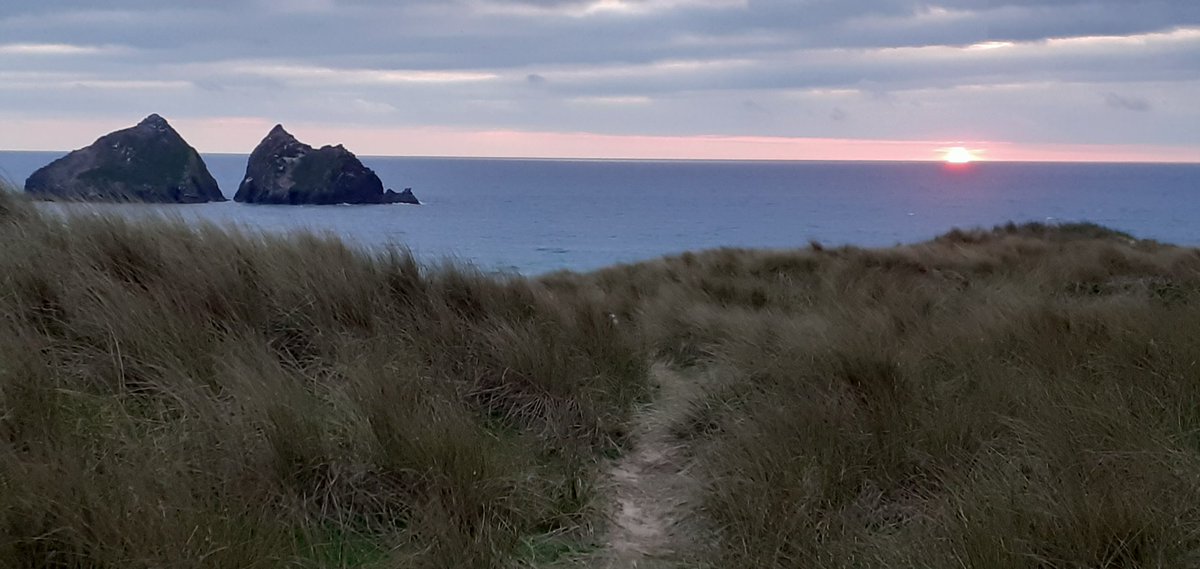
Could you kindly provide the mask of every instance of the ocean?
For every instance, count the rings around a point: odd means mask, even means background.
[[[686,251],[722,247],[788,248],[806,246],[812,239],[828,245],[887,246],[926,240],[954,228],[988,227],[1010,221],[1091,221],[1147,238],[1185,245],[1200,245],[1200,164],[973,163],[965,166],[909,162],[597,161],[449,158],[361,157],[393,189],[411,187],[424,205],[322,206],[273,206],[224,203],[190,205],[69,205],[132,216],[164,214],[277,232],[301,229],[328,232],[368,248],[400,243],[431,263],[446,257],[470,262],[484,269],[536,274],[562,269],[583,271]],[[20,185],[30,173],[63,153],[0,152],[0,176]],[[204,155],[225,196],[232,197],[244,173],[246,155]]]

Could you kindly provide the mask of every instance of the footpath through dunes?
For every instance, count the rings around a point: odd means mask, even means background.
[[[654,394],[650,402],[633,414],[631,451],[615,461],[608,472],[609,480],[607,491],[611,519],[607,538],[592,566],[608,569],[668,569],[692,567],[699,550],[697,517],[693,511],[699,498],[697,483],[689,471],[691,461],[682,441],[674,434],[675,425],[685,418],[693,401],[700,393],[697,377],[683,374],[660,362],[651,366],[651,388]]]

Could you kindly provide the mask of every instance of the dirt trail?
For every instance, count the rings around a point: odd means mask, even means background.
[[[634,449],[615,462],[609,472],[612,487],[613,519],[605,549],[598,560],[598,567],[609,569],[656,569],[674,567],[695,550],[691,541],[696,535],[688,527],[696,493],[696,482],[687,471],[688,462],[682,445],[670,434],[671,426],[687,412],[689,402],[701,392],[694,381],[660,363],[651,368],[657,394],[652,403],[637,412],[634,418]]]

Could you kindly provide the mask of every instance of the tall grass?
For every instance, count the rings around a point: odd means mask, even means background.
[[[367,255],[332,238],[303,235],[275,237],[161,220],[132,222],[108,217],[43,215],[12,195],[0,193],[0,545],[0,567],[498,567],[517,562],[530,535],[570,533],[594,519],[596,459],[624,444],[628,408],[643,393],[645,354],[615,327],[593,290],[553,291],[535,281],[487,276],[460,266],[422,267],[404,250]]]
[[[617,267],[586,275],[563,273],[536,279],[487,276],[461,266],[422,267],[404,250],[364,253],[326,236],[271,236],[172,222],[40,214],[22,201],[0,195],[0,567],[501,567],[551,561],[566,537],[598,519],[597,461],[628,446],[629,409],[646,396],[646,361],[659,358],[704,377],[694,404],[671,428],[688,453],[702,490],[696,510],[713,567],[1133,568],[1200,567],[1200,251],[1144,241],[1093,225],[1009,225],[989,231],[955,230],[927,243],[881,250],[821,246],[778,252],[724,249]]]
[[[649,348],[682,366],[697,366],[716,378],[675,431],[690,447],[704,488],[700,510],[713,531],[715,567],[924,567],[935,568],[1200,567],[1200,252],[1143,241],[1089,224],[1064,226],[1010,225],[990,231],[954,231],[930,243],[885,250],[820,247],[788,252],[720,250],[605,270],[594,279],[626,304]]]

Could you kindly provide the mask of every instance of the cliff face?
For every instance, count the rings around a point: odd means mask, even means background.
[[[130,201],[164,203],[196,203],[226,200],[198,153],[160,116],[152,114],[135,126],[105,135],[88,147],[74,151],[35,172],[26,182],[24,190],[36,198],[54,200],[100,201]]]
[[[407,196],[389,191],[385,193],[381,180],[371,169],[364,166],[355,155],[340,145],[316,149],[299,141],[278,124],[253,151],[248,161],[246,173],[234,198],[238,202],[270,204],[344,204],[413,203],[417,201],[409,191]]]

